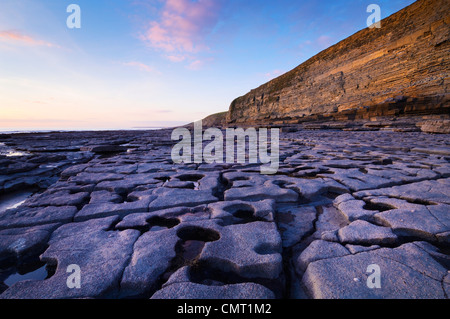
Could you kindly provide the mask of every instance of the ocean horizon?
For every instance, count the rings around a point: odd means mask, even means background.
[[[86,128],[52,129],[35,129],[31,128],[21,129],[0,129],[0,134],[10,134],[31,133],[41,133],[64,132],[72,132],[95,131],[138,131],[168,129],[172,128],[177,126],[169,126],[165,127],[161,126],[162,127],[142,127],[120,128]]]

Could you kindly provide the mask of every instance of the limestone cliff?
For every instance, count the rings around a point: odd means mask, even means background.
[[[450,0],[420,0],[383,20],[381,29],[364,29],[318,54],[296,68],[236,99],[231,104],[227,117],[228,123],[295,123],[312,119],[366,119],[378,116],[436,114],[449,113],[450,19]]]
[[[219,113],[213,114],[209,116],[202,120],[202,124],[206,127],[209,127],[226,126],[227,120],[227,112],[223,112]]]

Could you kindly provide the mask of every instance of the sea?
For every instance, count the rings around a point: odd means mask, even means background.
[[[100,128],[102,129],[94,128],[71,129],[49,129],[45,130],[39,129],[22,129],[18,130],[12,129],[4,129],[0,128],[0,134],[9,134],[32,133],[41,133],[64,132],[72,132],[95,131],[130,131],[155,130],[166,129],[171,127],[134,127],[130,128]]]

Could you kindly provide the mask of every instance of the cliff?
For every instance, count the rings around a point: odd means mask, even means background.
[[[383,20],[381,29],[364,29],[318,54],[294,69],[234,100],[231,104],[227,117],[228,123],[269,123],[273,124],[294,123],[322,119],[340,120],[373,119],[374,117],[443,114],[449,114],[450,18],[450,2],[446,0],[420,0]]]
[[[213,127],[222,126],[226,126],[227,121],[227,117],[228,113],[226,112],[220,112],[222,113],[218,113],[210,115],[204,119],[202,120],[202,124],[206,127]]]

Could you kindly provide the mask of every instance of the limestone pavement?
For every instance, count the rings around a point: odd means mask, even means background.
[[[169,129],[160,131],[86,132],[0,135],[0,189],[1,199],[25,191],[31,194],[24,202],[0,210],[0,298],[238,298],[242,299],[285,298],[448,298],[450,291],[450,136],[408,132],[303,131],[283,133],[280,143],[280,168],[276,175],[261,175],[258,164],[198,164],[174,165],[170,157],[172,143]],[[67,266],[77,264],[81,271],[81,288],[69,288]],[[379,265],[381,288],[369,288],[368,265]],[[5,156],[7,148],[23,152],[20,156]],[[11,279],[39,271],[44,272],[38,277]]]

